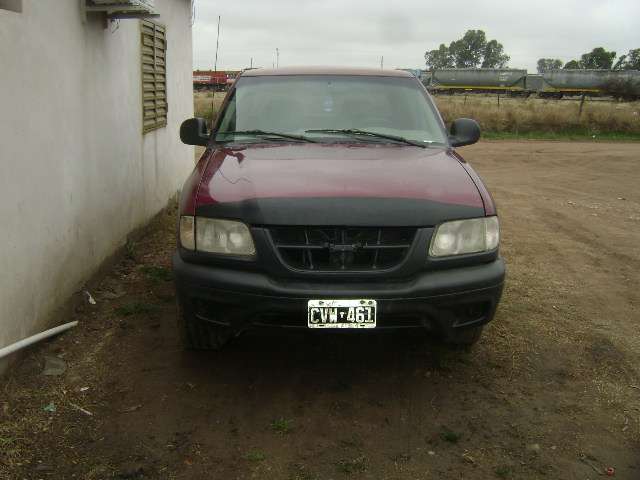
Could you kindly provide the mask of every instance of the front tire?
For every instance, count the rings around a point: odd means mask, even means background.
[[[220,350],[232,338],[232,333],[228,327],[213,324],[197,318],[191,309],[178,302],[178,326],[180,333],[183,347],[187,350]]]

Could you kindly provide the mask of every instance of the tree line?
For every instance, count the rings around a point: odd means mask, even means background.
[[[640,48],[632,49],[626,54],[621,55],[616,62],[616,51],[606,51],[603,47],[596,47],[591,52],[583,54],[579,60],[571,60],[564,64],[560,59],[544,58],[538,59],[537,66],[538,73],[542,73],[556,69],[593,69],[616,70],[640,70]]]
[[[459,39],[451,42],[448,46],[443,43],[436,49],[428,51],[424,54],[427,69],[432,70],[448,68],[507,68],[510,56],[505,53],[503,45],[495,39],[487,40],[484,30],[469,30]],[[616,52],[607,50],[602,47],[597,47],[590,52],[583,54],[579,60],[571,60],[564,64],[561,59],[545,58],[539,59],[537,63],[538,74],[555,69],[587,69],[640,70],[640,48],[632,49],[626,54],[621,56],[616,61]]]

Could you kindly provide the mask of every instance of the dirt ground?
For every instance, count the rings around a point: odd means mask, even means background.
[[[508,280],[498,316],[472,351],[449,351],[433,341],[404,337],[244,336],[219,353],[183,353],[178,341],[169,259],[174,246],[173,212],[160,219],[92,293],[97,305],[85,304],[74,314],[81,326],[35,349],[0,383],[0,478],[5,479],[318,479],[597,479],[610,467],[618,479],[640,479],[640,196],[640,144],[604,143],[485,142],[460,150],[477,169],[496,197],[502,221],[502,251],[508,265]],[[42,375],[45,355],[63,357],[68,369],[60,376]]]

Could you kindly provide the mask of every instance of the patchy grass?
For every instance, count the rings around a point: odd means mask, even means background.
[[[154,265],[142,265],[141,270],[150,281],[157,283],[171,281],[173,277],[172,271],[166,267]]]
[[[118,307],[114,310],[116,314],[123,316],[130,316],[150,313],[156,311],[158,307],[156,305],[144,302],[134,302],[129,304],[123,305]]]
[[[125,245],[125,258],[130,259],[128,260],[136,261],[136,246],[137,246],[135,241],[128,239]]]
[[[509,466],[501,465],[503,466],[499,466],[495,469],[495,473],[497,477],[502,478],[509,478],[512,474],[512,470]]]
[[[361,456],[351,459],[342,459],[336,463],[337,469],[341,472],[349,475],[355,473],[361,473],[367,471],[367,460],[365,456]]]
[[[500,98],[499,104],[495,95],[457,95],[433,97],[447,125],[457,118],[472,118],[478,121],[487,138],[535,138],[582,139],[591,138],[617,140],[640,140],[640,102],[621,102],[587,99],[580,114],[580,101],[575,99],[561,100],[545,100],[534,98]]]
[[[442,432],[441,432],[440,436],[444,441],[455,444],[460,440],[461,436],[461,435],[448,429],[446,429]]]
[[[247,460],[251,462],[261,462],[265,460],[266,460],[266,455],[262,452],[257,450],[253,450],[246,453],[244,457]]]
[[[318,477],[313,473],[307,470],[307,468],[305,465],[298,463],[291,463],[290,466],[291,473],[289,477],[288,476],[289,480],[316,480]]]
[[[286,434],[290,433],[293,427],[293,420],[287,419],[281,417],[281,418],[275,420],[270,424],[271,430],[279,434]]]
[[[22,454],[18,441],[7,431],[3,431],[4,429],[0,429],[0,463],[8,466],[19,465]]]
[[[585,131],[572,131],[550,132],[536,131],[515,133],[513,132],[482,132],[482,138],[490,140],[550,140],[565,141],[569,140],[580,141],[591,141],[595,142],[602,141],[615,141],[640,142],[640,134],[629,133],[607,133],[595,134]]]

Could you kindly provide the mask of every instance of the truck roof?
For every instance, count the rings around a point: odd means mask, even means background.
[[[357,76],[372,76],[395,77],[414,77],[411,73],[401,70],[365,68],[337,67],[332,67],[313,66],[309,67],[292,67],[270,68],[258,68],[245,70],[241,76],[269,76],[292,75],[334,75]]]

